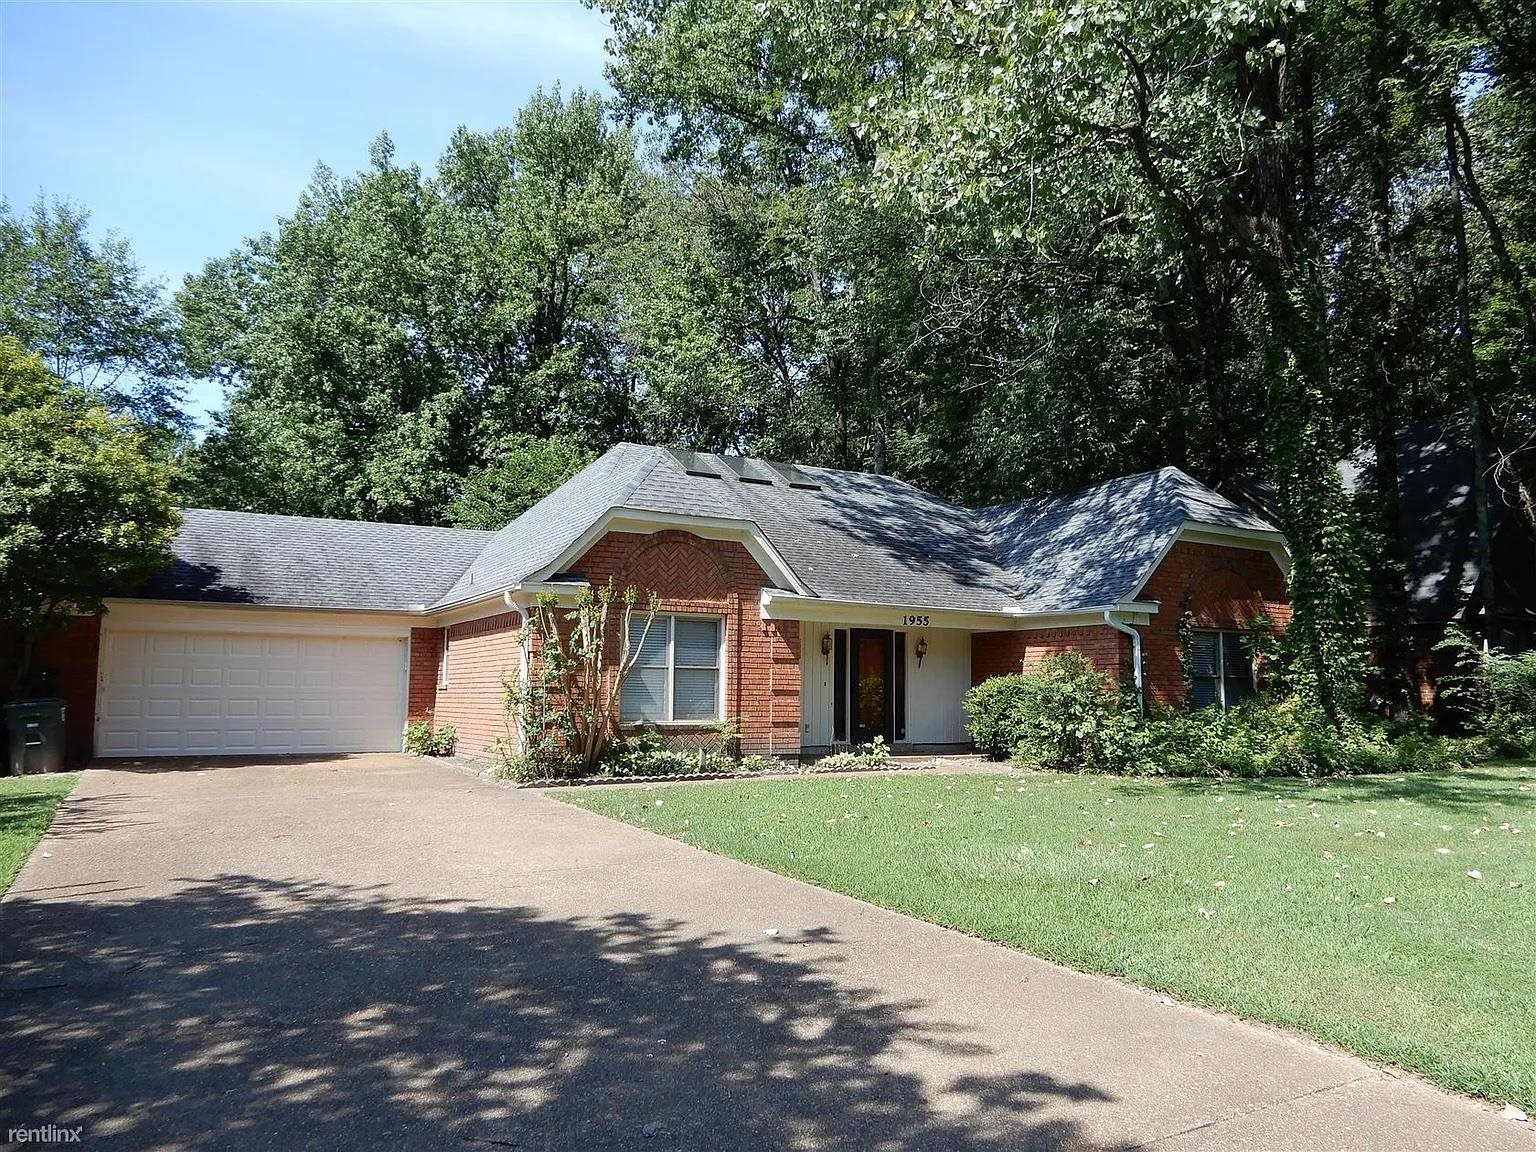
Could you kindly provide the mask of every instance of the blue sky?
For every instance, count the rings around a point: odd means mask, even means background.
[[[137,3],[0,1],[0,193],[17,209],[42,194],[67,198],[90,211],[95,231],[116,231],[130,240],[145,270],[173,287],[211,257],[222,255],[290,210],[319,160],[341,173],[361,168],[376,133],[389,132],[401,161],[432,165],[459,124],[483,131],[509,122],[536,86],[603,87],[605,20],[571,0],[527,0],[517,3],[398,0],[392,3]],[[188,400],[196,416],[221,402],[216,387],[198,385]]]

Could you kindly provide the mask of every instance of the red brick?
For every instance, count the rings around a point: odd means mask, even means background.
[[[99,616],[73,617],[62,629],[48,631],[38,639],[33,658],[33,672],[45,675],[49,682],[48,691],[65,701],[65,758],[71,762],[85,762],[93,756],[96,697],[99,666],[101,620]],[[3,655],[0,659],[0,700],[10,692],[13,676],[10,656],[14,651],[14,638],[9,634],[0,634]]]
[[[1183,541],[1176,543],[1148,581],[1139,598],[1159,603],[1159,610],[1146,625],[1136,626],[1142,637],[1144,681],[1148,703],[1176,707],[1185,699],[1178,637],[1180,621],[1187,611],[1194,627],[1245,630],[1253,619],[1265,614],[1282,630],[1291,620],[1283,573],[1269,552]],[[972,637],[972,683],[1034,667],[1047,656],[1069,650],[1080,651],[1099,667],[1122,682],[1130,676],[1131,647],[1129,638],[1103,624],[1078,627],[984,633]]]
[[[1281,630],[1289,624],[1291,612],[1283,573],[1269,552],[1183,541],[1176,543],[1148,581],[1139,598],[1158,601],[1159,610],[1150,623],[1139,628],[1143,638],[1144,676],[1149,704],[1180,706],[1185,696],[1178,637],[1180,619],[1188,612],[1193,627],[1245,630],[1253,619],[1267,614]]]
[[[750,753],[795,752],[799,743],[800,707],[799,628],[796,621],[763,621],[758,614],[760,590],[773,584],[741,543],[710,540],[672,530],[651,534],[612,532],[601,538],[570,568],[598,587],[611,579],[618,590],[631,586],[658,594],[661,612],[721,616],[725,629],[725,710],[738,725],[743,751]]]
[[[499,738],[512,742],[516,733],[506,710],[506,683],[515,684],[519,678],[521,658],[518,636],[524,619],[516,612],[507,612],[434,630],[413,630],[412,699],[416,697],[415,631],[432,631],[447,638],[447,683],[437,686],[438,661],[433,656],[429,682],[436,687],[432,718],[437,725],[453,724],[457,732],[457,751],[470,756],[487,756]]]

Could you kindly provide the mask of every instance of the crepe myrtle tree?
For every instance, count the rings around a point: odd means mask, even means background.
[[[570,605],[562,606],[554,593],[541,594],[534,604],[524,631],[538,640],[540,668],[538,697],[543,703],[540,716],[525,716],[525,727],[532,743],[540,743],[549,729],[561,732],[566,743],[564,753],[587,773],[595,771],[619,726],[621,691],[642,650],[661,602],[654,591],[641,592],[632,585],[617,591],[611,578],[604,586],[582,588]],[[643,613],[644,624],[637,644],[631,642],[631,626],[638,612]],[[617,645],[616,657],[609,659],[613,643]]]
[[[13,693],[30,690],[33,655],[38,637],[75,615],[101,613],[104,595],[138,582],[170,561],[168,545],[180,521],[172,497],[172,468],[164,454],[156,451],[144,424],[133,417],[113,414],[98,395],[60,380],[13,338],[0,336],[0,629],[14,641],[10,682],[0,689]]]

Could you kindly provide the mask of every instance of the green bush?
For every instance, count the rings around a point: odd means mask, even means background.
[[[997,678],[973,689],[965,699],[977,745],[995,755],[1000,740],[1013,739],[1012,758],[1020,765],[1071,771],[1097,771],[1144,775],[1265,777],[1394,772],[1463,766],[1471,760],[1470,744],[1431,735],[1423,721],[1392,723],[1369,719],[1349,720],[1337,729],[1320,712],[1292,699],[1255,698],[1226,713],[1214,707],[1190,711],[1161,710],[1141,718],[1133,701],[1115,690],[1108,678],[1076,653],[1053,657],[1026,675]]]
[[[881,736],[877,736],[868,744],[821,758],[813,765],[813,770],[819,772],[846,771],[881,768],[890,763],[892,754],[889,746]]]
[[[1489,751],[1498,755],[1521,756],[1536,754],[1536,650],[1514,655],[1496,647],[1486,651],[1466,632],[1453,626],[1435,649],[1454,654],[1454,670],[1441,681],[1442,698],[1459,714],[1470,729],[1481,735]]]
[[[1136,726],[1136,717],[1108,676],[1078,652],[1068,652],[1049,657],[1028,674],[996,678],[968,691],[964,700],[973,740],[990,755],[1010,754],[1016,762],[1033,767],[1093,771],[1116,771],[1123,766],[1127,742]]]
[[[1029,679],[1021,675],[1005,675],[991,678],[969,689],[962,700],[968,717],[968,729],[977,749],[993,759],[1004,759],[1011,754],[1024,735],[1022,717],[1025,698],[1029,693]]]
[[[496,749],[499,777],[521,783],[558,780],[650,778],[700,774],[749,774],[784,770],[783,762],[774,757],[754,756],[736,757],[727,749],[733,745],[733,728],[722,725],[723,746],[715,749],[683,750],[670,746],[664,732],[652,727],[641,728],[611,743],[595,773],[583,777],[579,764],[544,751],[514,753],[504,743]]]
[[[403,751],[409,754],[438,757],[452,756],[456,748],[456,728],[450,724],[435,729],[430,722],[417,721],[406,725],[403,736]]]

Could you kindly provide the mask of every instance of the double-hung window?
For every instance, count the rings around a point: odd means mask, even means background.
[[[723,622],[719,617],[655,616],[647,633],[644,618],[638,616],[630,621],[630,650],[640,653],[621,690],[621,721],[625,723],[648,722],[662,723],[718,720],[721,712],[721,655]]]
[[[1243,635],[1237,632],[1197,631],[1191,635],[1191,661],[1192,669],[1191,700],[1196,709],[1214,705],[1229,710],[1255,692],[1253,660],[1245,649]]]

